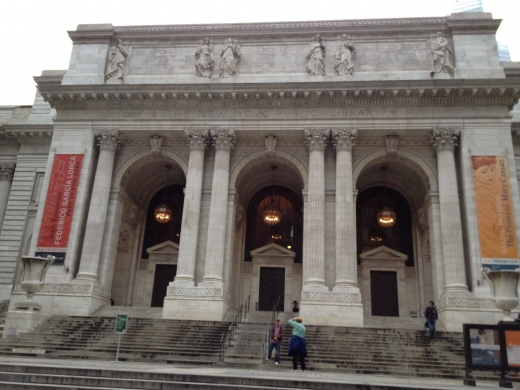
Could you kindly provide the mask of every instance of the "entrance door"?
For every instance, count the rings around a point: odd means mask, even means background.
[[[167,289],[169,282],[173,281],[176,275],[177,265],[157,264],[156,266],[155,273],[153,289],[151,307],[163,307],[164,299],[166,295]]]
[[[284,300],[285,278],[285,268],[271,267],[260,267],[260,280],[259,303],[258,311],[272,311],[278,300],[278,311],[284,311]]]
[[[370,271],[371,289],[372,313],[373,316],[399,316],[397,282],[397,273],[392,271]]]

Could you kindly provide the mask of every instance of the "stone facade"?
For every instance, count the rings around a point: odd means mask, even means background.
[[[371,271],[395,273],[400,318],[419,316],[429,300],[436,300],[441,321],[447,330],[460,331],[462,322],[496,322],[502,315],[492,304],[490,289],[480,272],[481,262],[471,157],[481,155],[506,155],[509,165],[517,237],[520,230],[520,203],[518,181],[520,162],[518,99],[520,94],[519,64],[498,62],[495,34],[500,22],[484,12],[431,18],[361,21],[310,22],[221,25],[115,27],[111,25],[81,25],[69,34],[73,42],[71,61],[66,71],[44,71],[36,80],[39,90],[33,107],[0,107],[0,299],[11,298],[11,305],[25,297],[18,285],[20,256],[37,252],[40,234],[45,225],[44,206],[52,187],[51,173],[56,154],[83,155],[64,263],[51,266],[43,290],[35,296],[46,314],[89,315],[113,299],[116,305],[150,306],[157,265],[176,266],[176,276],[167,287],[163,304],[163,318],[224,320],[250,296],[256,301],[262,282],[258,273],[264,267],[284,270],[284,307],[297,300],[306,323],[363,327],[364,318],[373,314]],[[249,207],[256,194],[272,186],[283,187],[300,199],[303,230],[301,254],[267,242],[251,248],[252,261],[245,261]],[[410,209],[410,239],[414,262],[407,264],[407,255],[385,247],[359,253],[359,196],[372,188],[383,187],[400,194]],[[144,247],[150,203],[165,186],[165,164],[170,164],[169,183],[185,189],[178,243],[168,240],[148,248]],[[390,166],[383,178],[381,165]],[[278,166],[273,179],[270,165]]]

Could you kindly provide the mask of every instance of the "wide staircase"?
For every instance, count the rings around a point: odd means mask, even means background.
[[[0,339],[0,356],[41,358],[43,364],[45,358],[62,359],[91,359],[107,361],[114,361],[118,344],[118,336],[115,332],[115,313],[130,314],[127,332],[121,336],[119,360],[128,362],[171,363],[191,366],[196,365],[229,367],[252,370],[291,370],[292,359],[287,354],[291,330],[289,326],[285,326],[285,336],[281,350],[281,366],[274,366],[274,350],[272,361],[266,362],[265,358],[268,341],[267,333],[273,317],[273,313],[259,312],[250,313],[235,326],[234,332],[229,332],[233,327],[230,322],[167,320],[157,318],[159,309],[149,309],[148,318],[138,318],[139,310],[132,313],[130,308],[104,308],[93,317],[76,317],[54,316],[29,333],[22,334],[15,338]],[[435,341],[431,342],[422,326],[422,321],[416,321],[420,323],[419,329],[379,328],[351,328],[324,326],[307,326],[306,340],[308,348],[307,365],[310,372],[374,374],[461,379],[464,375],[463,339],[461,333],[437,332]],[[499,372],[478,371],[473,373],[477,379],[497,380]],[[277,315],[285,325],[294,313],[280,313]],[[98,316],[104,313],[110,316]]]
[[[223,334],[229,326],[227,322],[166,320],[155,318],[137,318],[129,317],[126,333],[121,335],[119,354],[119,361],[136,361],[194,364],[215,364],[219,362],[220,342]],[[89,359],[115,360],[120,335],[115,334],[116,317],[79,317],[53,316],[39,326],[32,332],[20,334],[17,338],[0,338],[0,354],[4,355],[42,357],[40,358]]]

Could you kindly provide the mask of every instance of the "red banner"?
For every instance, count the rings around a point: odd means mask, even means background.
[[[35,255],[45,257],[49,255],[57,256],[54,264],[63,264],[65,257],[73,216],[77,192],[83,158],[83,154],[57,154],[54,159],[40,230]]]

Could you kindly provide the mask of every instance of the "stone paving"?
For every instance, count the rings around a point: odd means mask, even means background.
[[[254,369],[244,369],[225,366],[191,366],[176,364],[153,364],[137,362],[124,362],[89,360],[80,361],[56,359],[17,358],[0,356],[0,363],[45,366],[75,368],[110,369],[133,372],[138,371],[147,372],[185,374],[204,374],[214,376],[262,378],[299,379],[305,378],[310,382],[326,382],[350,384],[365,386],[386,386],[404,389],[434,389],[445,390],[476,389],[499,389],[498,381],[477,381],[477,387],[464,386],[461,379],[418,378],[414,377],[409,378],[383,375],[373,375],[311,371],[302,372],[300,371],[292,372],[291,367],[287,365],[260,370]],[[513,383],[513,388],[520,389],[520,383]]]

